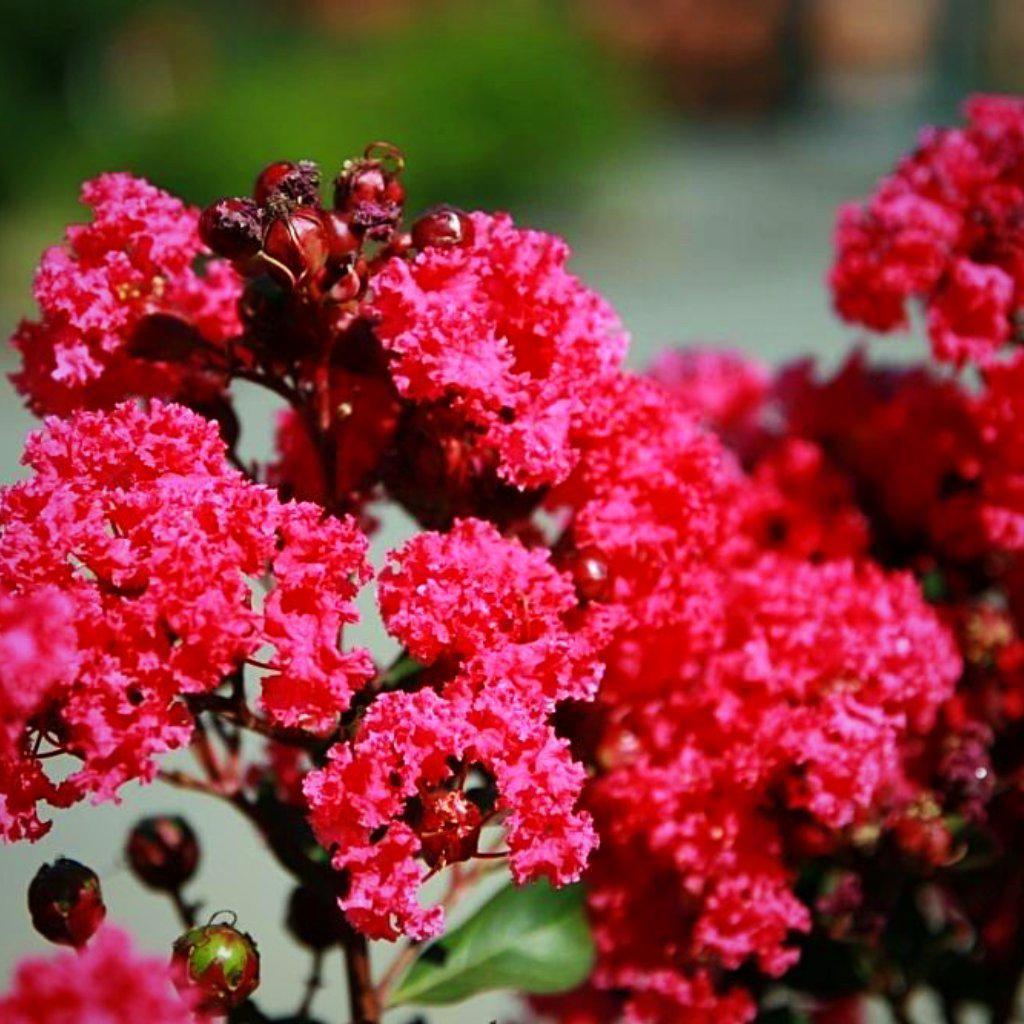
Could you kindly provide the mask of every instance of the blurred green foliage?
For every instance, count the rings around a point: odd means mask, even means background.
[[[32,4],[7,0],[0,52],[5,73],[0,84],[0,115],[6,128],[0,167],[0,203],[9,208],[47,205],[68,212],[80,180],[108,167],[129,168],[197,202],[245,190],[261,163],[282,157],[318,159],[327,173],[373,138],[393,140],[408,153],[410,201],[414,207],[439,200],[498,205],[546,194],[564,200],[576,193],[594,157],[617,144],[633,118],[636,96],[627,76],[582,36],[558,0],[476,0],[411,4],[402,17],[355,20],[350,32],[343,17],[316,16],[317,4],[214,1],[49,0]]]

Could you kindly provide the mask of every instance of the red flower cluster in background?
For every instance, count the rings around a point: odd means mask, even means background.
[[[969,360],[984,365],[993,360],[1005,344],[1015,342],[1024,281],[1024,221],[1020,212],[1024,194],[1024,128],[1018,99],[981,95],[965,104],[966,127],[924,130],[916,150],[902,159],[866,204],[851,204],[841,208],[836,231],[837,256],[830,279],[838,312],[846,319],[880,332],[906,326],[908,299],[923,301],[935,358],[961,365]]]
[[[583,989],[535,1001],[535,1010],[572,1023],[750,1022],[759,1012],[854,1020],[867,990],[900,1007],[918,984],[1007,1013],[1024,966],[1024,923],[1010,895],[1024,891],[1024,396],[1024,351],[1017,344],[1018,221],[1024,225],[1024,102],[985,97],[969,103],[967,128],[929,132],[868,203],[841,210],[832,283],[840,314],[880,331],[905,324],[908,299],[923,300],[936,357],[978,371],[977,385],[951,368],[878,369],[857,353],[829,380],[806,362],[774,372],[734,354],[698,349],[667,354],[644,376],[622,369],[626,336],[609,306],[567,271],[565,243],[496,215],[435,208],[405,227],[402,154],[382,143],[341,167],[327,207],[315,164],[279,162],[262,171],[251,196],[220,200],[199,215],[146,183],[111,174],[86,187],[95,218],[46,255],[36,283],[43,318],[17,331],[25,366],[15,381],[35,409],[58,413],[28,443],[29,476],[0,497],[0,824],[9,840],[43,834],[37,806],[113,797],[126,781],[164,779],[231,800],[302,887],[291,930],[346,949],[355,1020],[376,1021],[395,979],[371,983],[365,939],[420,940],[442,932],[452,900],[491,863],[507,863],[514,883],[583,881],[597,959]],[[176,949],[201,1006],[235,1007],[259,982],[255,947],[246,935],[214,923],[186,932]],[[281,401],[277,457],[265,467],[242,462],[231,385],[240,380],[265,386]],[[373,580],[383,624],[402,652],[388,667],[343,641],[359,590]],[[25,967],[9,1000],[14,1009],[50,971],[72,1007],[111,940],[103,932],[78,964]],[[390,501],[424,527],[371,568],[367,541]],[[159,754],[191,745],[202,774],[160,769]],[[428,906],[422,887],[441,872],[453,879],[448,896]],[[238,977],[210,975],[213,937]],[[323,930],[308,928],[300,907],[325,907]],[[255,760],[240,739],[248,730],[268,741]],[[191,926],[179,881],[168,887]]]
[[[109,927],[100,931],[83,953],[64,952],[51,959],[37,958],[26,959],[19,965],[9,994],[0,998],[0,1016],[10,1024],[52,1024],[57,1021],[104,1021],[113,1024],[191,1024],[196,1019],[188,1006],[175,992],[166,961],[156,957],[141,956],[133,948],[130,938],[119,930]]]

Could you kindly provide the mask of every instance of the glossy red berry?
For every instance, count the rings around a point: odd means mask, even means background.
[[[226,1013],[244,1002],[258,987],[260,978],[260,957],[255,943],[249,935],[228,924],[209,924],[189,930],[176,940],[173,947],[171,966],[176,986],[196,1000],[195,1011],[207,1013]]]
[[[223,198],[204,209],[199,222],[199,234],[204,244],[216,254],[231,259],[245,259],[253,256],[260,250],[262,239],[261,213],[253,200],[242,198]]]
[[[266,166],[257,178],[253,193],[256,203],[262,206],[276,199],[283,200],[290,205],[316,205],[319,201],[320,170],[314,161],[303,160],[298,162],[288,161],[277,161]]]
[[[474,229],[472,219],[466,213],[452,206],[438,206],[422,214],[414,223],[411,230],[413,246],[418,249],[433,248],[451,248],[471,245],[474,237]]]
[[[606,600],[611,596],[612,582],[607,564],[597,551],[591,548],[585,548],[576,552],[569,561],[569,570],[580,599],[586,601],[599,601]]]
[[[340,260],[352,254],[359,248],[360,239],[353,230],[347,219],[336,211],[325,211],[322,216],[324,227],[327,235],[330,255],[331,259]]]
[[[195,832],[183,818],[175,816],[158,816],[144,819],[137,823],[130,833],[126,848],[126,856],[134,874],[148,887],[163,891],[176,891],[194,876],[199,861],[200,849]]]
[[[253,197],[258,205],[264,205],[275,192],[280,182],[294,171],[295,162],[283,160],[273,162],[264,167],[257,177],[253,190]]]
[[[332,893],[307,886],[300,886],[293,889],[289,899],[286,918],[286,926],[291,935],[301,944],[313,950],[324,950],[338,944],[348,928],[347,923],[335,897]]]
[[[86,944],[105,918],[106,911],[98,877],[91,869],[76,861],[66,858],[60,858],[53,863],[41,867],[31,882],[28,892],[28,905],[34,927],[39,933],[52,942],[80,948]]]
[[[397,171],[389,169],[378,159],[365,158],[348,162],[336,178],[334,185],[334,208],[345,215],[354,230],[373,238],[383,238],[390,234],[401,220],[405,191],[397,176]]]
[[[320,214],[314,209],[299,208],[272,219],[264,237],[264,251],[275,260],[286,267],[296,279],[314,275],[325,267],[329,253],[329,238]]]
[[[335,206],[345,208],[361,203],[373,203],[386,201],[387,195],[388,177],[382,167],[375,161],[362,160],[353,162],[341,172],[335,182]]]

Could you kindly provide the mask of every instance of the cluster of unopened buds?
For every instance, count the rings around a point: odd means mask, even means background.
[[[406,219],[403,154],[382,142],[341,166],[327,207],[316,165],[279,161],[260,172],[251,197],[221,199],[200,212],[131,174],[103,174],[82,189],[93,216],[45,253],[34,284],[40,315],[18,326],[16,387],[46,424],[27,441],[24,477],[0,493],[0,836],[36,841],[52,827],[46,812],[154,780],[224,801],[244,816],[291,882],[282,922],[313,962],[297,1011],[275,1019],[258,1007],[259,950],[230,910],[207,915],[189,894],[199,875],[199,840],[183,818],[163,815],[137,823],[124,850],[135,879],[170,901],[183,927],[170,959],[141,957],[108,922],[97,875],[66,857],[40,870],[28,893],[36,929],[76,952],[23,963],[0,1007],[4,1024],[180,1024],[199,1019],[311,1024],[327,951],[343,952],[350,1022],[373,1024],[396,1007],[452,1001],[498,986],[531,996],[523,1012],[571,1024],[833,1024],[863,1020],[868,994],[906,1021],[919,989],[931,989],[951,1018],[975,1002],[1008,1022],[1024,967],[1024,355],[1015,326],[1024,312],[1024,100],[977,96],[962,127],[928,131],[868,200],[840,212],[831,288],[841,316],[880,331],[905,324],[910,303],[923,304],[939,369],[872,366],[861,351],[829,378],[805,362],[773,370],[732,352],[691,348],[667,353],[643,374],[623,367],[628,337],[611,306],[570,272],[565,242],[500,215],[439,207]],[[258,384],[281,406],[271,461],[243,459],[235,383]],[[350,637],[369,585],[396,655],[382,664]],[[508,870],[509,884],[452,931],[449,914],[492,870]],[[371,560],[371,539],[384,522],[404,539]],[[401,943],[376,979],[369,942]],[[168,767],[162,755],[186,747],[193,767]]]
[[[213,253],[231,260],[247,282],[239,305],[245,324],[255,331],[271,330],[286,318],[313,316],[331,342],[350,328],[359,314],[358,302],[365,294],[372,273],[392,257],[431,247],[449,247],[472,243],[473,223],[464,212],[446,205],[423,213],[406,232],[402,230],[405,190],[401,180],[405,156],[388,142],[368,145],[362,158],[347,161],[332,182],[333,204],[329,209],[322,204],[320,168],[312,161],[279,161],[266,166],[257,179],[251,197],[224,198],[205,208],[199,222],[199,235]]]
[[[251,937],[235,927],[236,916],[228,912],[229,921],[220,921],[221,913],[212,915],[204,925],[194,925],[195,907],[183,902],[180,890],[194,875],[199,859],[199,845],[189,825],[181,818],[158,817],[141,820],[130,833],[125,853],[133,873],[147,887],[170,895],[188,928],[173,944],[170,961],[170,975],[189,1009],[200,1016],[223,1015],[244,1003],[259,985],[260,953]],[[49,941],[84,951],[104,920],[107,911],[96,872],[76,861],[63,857],[39,869],[28,889],[28,907],[36,930]]]

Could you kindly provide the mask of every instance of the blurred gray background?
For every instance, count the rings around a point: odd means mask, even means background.
[[[973,88],[1020,88],[1024,4],[929,0],[641,0],[552,3],[504,0],[476,4],[313,0],[292,5],[97,1],[90,5],[6,3],[0,107],[5,135],[0,157],[0,328],[8,334],[19,316],[32,314],[30,279],[39,253],[74,216],[78,181],[102,169],[129,168],[199,203],[225,192],[244,192],[261,163],[276,157],[317,157],[327,173],[370,138],[386,137],[408,149],[412,208],[443,199],[512,209],[519,221],[566,236],[575,251],[574,270],[613,301],[633,335],[630,363],[641,368],[663,347],[682,342],[736,345],[775,363],[811,351],[833,364],[855,336],[832,318],[824,285],[834,208],[841,200],[861,195],[909,144],[922,120],[955,120],[958,98]],[[288,882],[228,808],[158,786],[124,788],[122,804],[61,811],[43,842],[0,849],[0,980],[22,953],[43,949],[23,909],[26,885],[40,863],[66,853],[100,872],[111,919],[132,930],[146,949],[164,952],[179,929],[169,905],[134,882],[122,865],[123,836],[137,816],[164,811],[186,813],[200,834],[205,856],[193,893],[211,909],[233,908],[263,951],[262,1005],[284,1013],[296,1004],[308,960],[280,929]],[[34,423],[6,382],[0,390],[0,479],[16,479],[23,437]],[[436,1023],[519,1019],[516,1003],[497,995],[429,1015]],[[241,394],[249,454],[267,455],[274,406],[261,395]],[[315,1007],[327,1021],[345,1020],[340,954]],[[352,634],[386,656],[368,593],[366,625]],[[897,359],[923,351],[915,341],[879,342]],[[375,545],[377,556],[396,539],[387,530]],[[398,1009],[388,1018],[402,1024],[414,1013]],[[14,369],[11,353],[2,351],[0,370]]]

